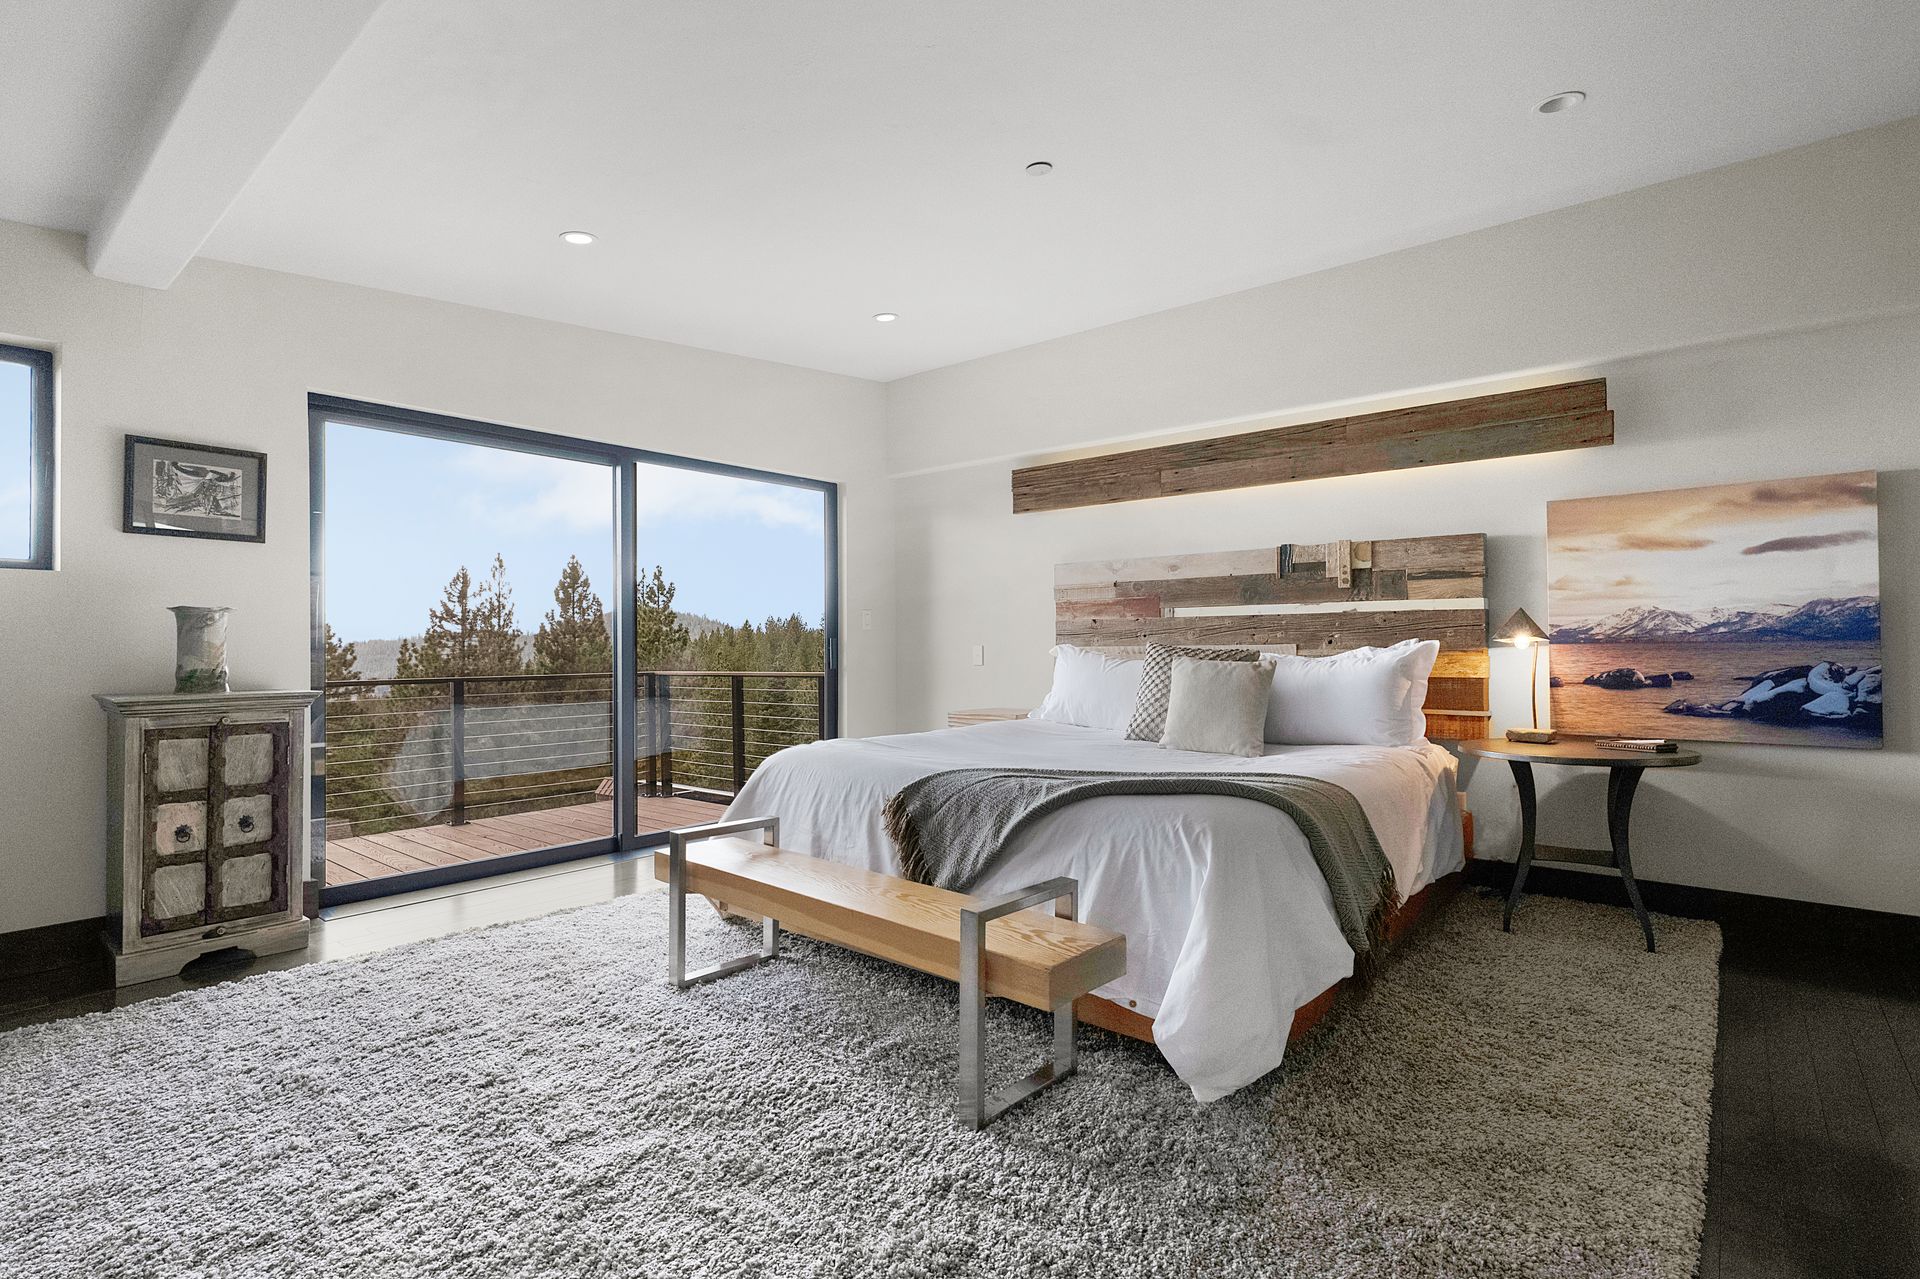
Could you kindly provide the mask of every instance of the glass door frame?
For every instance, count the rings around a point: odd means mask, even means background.
[[[840,735],[840,662],[839,493],[835,482],[427,412],[392,407],[330,395],[309,394],[311,686],[321,692],[312,713],[311,830],[307,884],[318,887],[317,900],[309,893],[309,909],[449,884],[603,854],[633,852],[665,845],[668,831],[638,831],[638,684],[634,609],[639,582],[637,466],[643,464],[695,471],[818,492],[822,499],[825,566],[823,719],[825,738]],[[329,422],[517,451],[610,467],[615,538],[613,717],[614,828],[609,836],[349,884],[325,887],[325,707],[324,684],[325,433]]]

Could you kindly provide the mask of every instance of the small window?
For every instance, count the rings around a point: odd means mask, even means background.
[[[53,562],[53,421],[52,358],[49,352],[0,344],[0,567],[49,569]]]

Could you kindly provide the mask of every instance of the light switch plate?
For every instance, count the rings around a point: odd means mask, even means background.
[[[974,645],[971,650],[971,664],[975,666],[984,666],[985,658],[985,651],[983,645]]]

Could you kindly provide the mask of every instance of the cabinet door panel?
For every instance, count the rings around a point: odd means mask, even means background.
[[[223,757],[223,780],[226,787],[233,789],[264,786],[273,779],[278,753],[276,735],[270,732],[243,732],[235,730],[225,737]]]
[[[198,861],[183,864],[160,866],[152,871],[149,878],[149,899],[145,914],[159,926],[145,931],[163,931],[165,926],[189,926],[200,921],[205,911],[206,897],[205,866]]]
[[[155,789],[163,793],[206,790],[208,783],[208,737],[204,731],[196,735],[157,737],[151,743],[153,751],[153,781]]]
[[[148,729],[144,734],[141,762],[141,821],[144,831],[144,887],[140,893],[140,935],[152,937],[204,925],[207,911],[208,870],[205,862],[215,842],[210,825],[209,789],[212,783],[214,732],[208,725]]]
[[[215,771],[208,795],[213,806],[212,841],[208,856],[211,898],[207,904],[210,922],[232,922],[287,909],[290,895],[289,868],[288,793],[291,775],[291,728],[286,723],[250,723],[217,727],[211,744]]]
[[[274,796],[266,794],[229,797],[221,804],[221,844],[228,849],[270,840],[274,832],[273,808]]]
[[[204,852],[207,846],[207,806],[204,800],[159,803],[153,810],[150,846],[156,856],[167,857]]]
[[[220,863],[215,893],[214,909],[218,912],[232,911],[238,908],[263,905],[271,902],[275,894],[275,868],[272,853],[263,853],[233,857]]]

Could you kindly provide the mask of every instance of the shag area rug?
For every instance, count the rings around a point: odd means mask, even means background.
[[[951,985],[800,940],[792,959],[682,994],[663,984],[664,899],[651,894],[342,962],[288,970],[0,1036],[0,1273],[16,1279],[140,1276],[514,1277],[737,1276],[1688,1276],[1694,1270],[1703,1211],[1720,936],[1712,924],[1661,918],[1661,953],[1647,956],[1626,912],[1542,897],[1528,900],[1516,935],[1501,934],[1495,904],[1464,894],[1406,945],[1368,998],[1350,1004],[1279,1072],[1223,1102],[1200,1108],[1150,1048],[1084,1029],[1082,1074],[975,1135],[951,1119],[955,997]],[[998,1007],[989,1026],[1006,1068],[1044,1052],[1045,1022],[1021,1008]],[[752,939],[696,903],[689,915],[697,954],[742,950]]]

